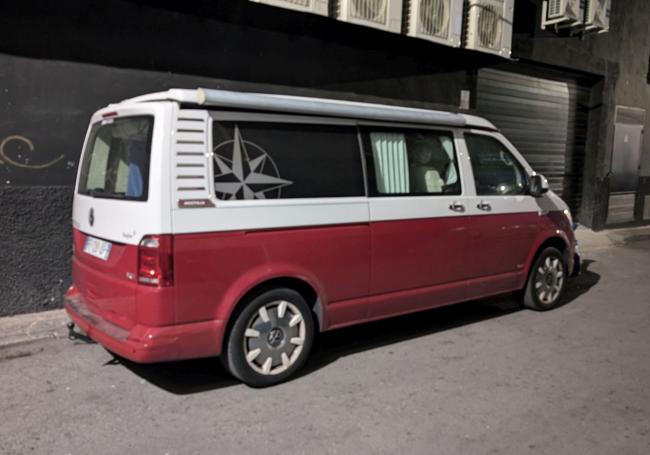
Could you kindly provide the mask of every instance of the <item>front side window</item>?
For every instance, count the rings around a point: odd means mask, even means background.
[[[149,160],[153,127],[153,116],[135,116],[105,120],[92,126],[84,155],[80,175],[78,193],[100,198],[126,199],[133,200],[146,200],[147,196],[149,169]]]
[[[218,199],[227,200],[363,196],[365,192],[361,159],[356,128],[347,126],[250,122],[215,122],[213,128],[213,159],[215,194]]]
[[[374,191],[376,195],[423,195],[460,194],[461,188],[453,140],[451,133],[431,131],[386,129],[387,130],[370,130],[364,137],[366,148],[371,154],[368,158],[374,163]]]
[[[465,138],[472,166],[477,195],[518,195],[527,193],[527,174],[521,165],[500,141],[492,137],[482,135],[466,134]]]

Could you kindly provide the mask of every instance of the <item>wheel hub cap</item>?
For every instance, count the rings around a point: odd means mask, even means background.
[[[282,343],[284,339],[284,333],[282,329],[275,327],[268,332],[267,339],[268,345],[274,348],[279,347]]]
[[[244,335],[243,346],[247,363],[254,371],[266,375],[272,375],[281,373],[294,364],[299,357],[306,339],[306,324],[300,311],[297,306],[287,301],[274,301],[263,306],[250,318]]]
[[[536,274],[535,283],[535,291],[539,300],[544,304],[550,305],[556,301],[560,294],[564,280],[564,270],[562,262],[559,258],[548,256],[539,267]]]

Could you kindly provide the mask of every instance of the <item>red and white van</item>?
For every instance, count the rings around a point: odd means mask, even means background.
[[[317,332],[507,292],[520,291],[524,306],[540,311],[557,306],[568,276],[578,269],[571,217],[566,205],[489,121],[474,116],[392,106],[297,97],[198,89],[173,89],[110,105],[93,114],[79,169],[73,207],[73,284],[66,296],[65,307],[73,323],[110,351],[139,363],[219,356],[232,374],[252,386],[271,385],[292,376],[304,363]]]

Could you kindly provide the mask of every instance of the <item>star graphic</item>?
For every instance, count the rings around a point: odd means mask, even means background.
[[[213,155],[220,174],[215,175],[215,192],[224,194],[226,199],[266,199],[266,192],[277,190],[292,184],[293,182],[280,178],[277,174],[277,168],[268,154],[258,146],[243,140],[239,128],[235,125],[234,134],[233,144],[232,160],[216,153]],[[251,158],[246,145],[251,144],[261,152],[259,156]],[[270,175],[263,172],[271,169],[275,170],[276,175]],[[221,147],[222,143],[216,147],[215,151]]]

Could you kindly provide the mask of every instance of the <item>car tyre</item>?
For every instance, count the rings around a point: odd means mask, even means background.
[[[226,369],[235,377],[252,387],[264,387],[278,384],[292,377],[304,364],[310,352],[315,334],[315,325],[310,308],[301,294],[290,288],[278,288],[261,293],[254,297],[237,312],[227,337],[225,347],[221,359]]]
[[[563,254],[557,249],[553,247],[548,247],[543,250],[535,260],[530,270],[526,287],[523,294],[523,305],[527,308],[538,311],[544,311],[556,308],[561,300],[567,277],[567,266]]]

